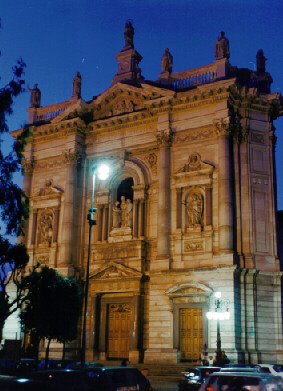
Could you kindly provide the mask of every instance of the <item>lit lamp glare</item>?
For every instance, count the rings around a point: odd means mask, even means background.
[[[100,164],[97,169],[97,177],[101,180],[105,180],[109,177],[110,169],[108,165],[103,163],[104,164]]]

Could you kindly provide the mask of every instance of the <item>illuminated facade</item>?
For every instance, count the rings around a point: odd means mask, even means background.
[[[270,93],[271,77],[265,70],[265,58],[262,50],[257,53],[257,70],[241,69],[231,65],[229,42],[222,32],[216,43],[214,63],[181,72],[173,72],[173,58],[167,48],[162,59],[162,71],[157,81],[144,80],[139,64],[142,58],[134,47],[132,24],[127,22],[125,29],[125,47],[117,54],[118,70],[109,89],[88,103],[81,98],[81,78],[79,73],[74,77],[72,97],[63,103],[40,107],[40,90],[33,88],[29,118],[32,136],[25,153],[25,174],[24,189],[29,196],[31,213],[28,226],[27,243],[31,264],[38,262],[54,267],[63,274],[84,278],[88,248],[88,231],[87,214],[90,203],[92,180],[91,170],[99,161],[106,161],[112,166],[109,181],[97,182],[95,198],[97,224],[93,231],[91,253],[87,327],[87,359],[114,359],[129,358],[131,362],[177,362],[181,360],[197,361],[207,344],[208,352],[216,352],[216,322],[206,318],[214,291],[220,291],[229,302],[230,319],[221,322],[222,347],[231,360],[282,361],[281,276],[276,244],[274,151],[275,141],[273,121],[280,115],[281,105],[279,93]]]

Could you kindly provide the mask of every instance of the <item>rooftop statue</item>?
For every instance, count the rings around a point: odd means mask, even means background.
[[[33,108],[39,108],[41,103],[41,92],[38,87],[38,83],[37,85],[36,83],[32,89],[28,88],[28,89],[31,93],[30,102],[30,107]]]
[[[220,35],[217,40],[216,42],[215,51],[215,56],[216,60],[219,60],[224,58],[229,59],[230,57],[229,40],[225,36],[225,32],[221,31]]]
[[[72,96],[78,98],[78,99],[81,98],[81,75],[78,71],[74,77],[73,82],[73,92]]]
[[[171,73],[172,72],[173,64],[173,57],[170,52],[168,48],[166,48],[164,52],[164,54],[161,60],[162,73],[163,72],[167,72]]]
[[[132,24],[130,20],[128,20],[125,25],[124,35],[125,41],[125,47],[134,47],[133,36],[134,38],[134,29]]]
[[[259,49],[256,56],[257,72],[260,73],[265,73],[266,71],[266,60],[267,60],[262,49]]]

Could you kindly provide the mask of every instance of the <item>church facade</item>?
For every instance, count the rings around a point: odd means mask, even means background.
[[[283,361],[281,303],[281,274],[277,250],[276,215],[275,132],[273,121],[281,114],[282,108],[279,93],[270,93],[271,77],[265,68],[265,58],[262,49],[257,54],[257,70],[242,69],[231,65],[229,42],[222,31],[215,45],[215,61],[205,66],[173,73],[173,57],[167,48],[162,59],[162,71],[157,81],[144,80],[139,64],[142,58],[134,46],[134,28],[128,21],[125,27],[125,45],[117,55],[118,70],[109,88],[89,103],[81,99],[81,75],[77,73],[73,81],[73,95],[67,101],[47,106],[41,106],[41,95],[37,86],[32,90],[29,123],[31,134],[23,165],[25,171],[24,188],[30,199],[30,211],[26,239],[31,265],[39,262],[55,268],[64,275],[85,279],[88,250],[88,226],[87,215],[91,202],[93,169],[101,162],[107,162],[111,168],[110,178],[105,181],[96,180],[95,191],[96,222],[91,239],[90,268],[87,322],[87,360],[127,359],[134,363],[197,361],[205,350],[213,355],[216,349],[217,321],[205,315],[215,309],[215,292],[221,292],[221,304],[229,318],[220,321],[221,344],[230,360],[252,362]]]

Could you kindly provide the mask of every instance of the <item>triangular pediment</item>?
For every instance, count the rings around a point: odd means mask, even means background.
[[[174,297],[193,296],[210,296],[213,292],[211,288],[203,284],[198,283],[194,284],[189,284],[183,283],[185,284],[179,284],[174,286],[167,289],[166,294],[170,297]]]
[[[142,273],[131,268],[125,266],[125,265],[115,262],[109,262],[108,264],[102,267],[90,276],[90,279],[95,280],[107,280],[112,279],[114,280],[123,278],[139,279],[142,277]]]
[[[90,105],[93,111],[93,118],[94,120],[107,118],[146,110],[151,104],[164,98],[170,98],[173,94],[173,92],[161,88],[155,87],[145,84],[143,84],[138,87],[122,83],[117,83],[102,94],[94,101]]]

